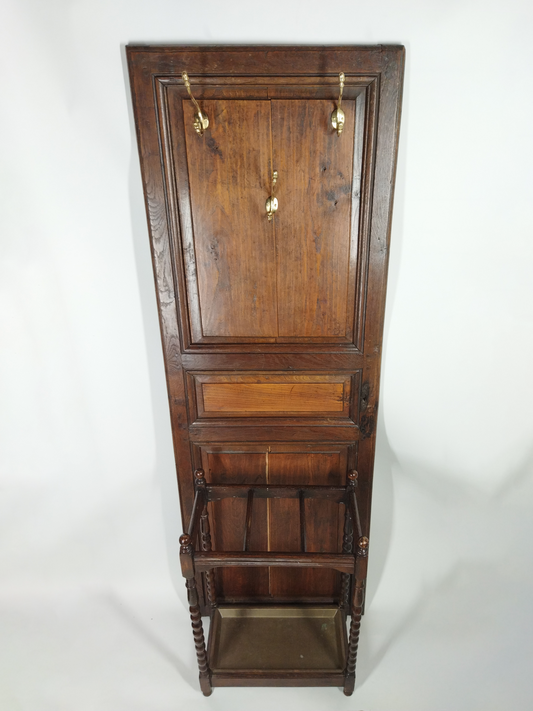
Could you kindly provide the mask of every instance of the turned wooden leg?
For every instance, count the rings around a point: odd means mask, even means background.
[[[356,581],[354,589],[354,601],[351,613],[351,621],[349,635],[348,650],[345,677],[344,694],[348,696],[354,692],[356,674],[355,674],[361,622],[363,589],[360,586],[361,581]]]
[[[180,551],[180,556],[183,574],[186,578],[186,584],[193,635],[196,652],[199,671],[199,678],[201,690],[205,696],[209,696],[212,692],[207,655],[196,582],[194,575],[193,554],[192,539],[186,534],[181,536],[180,541],[181,546]]]
[[[356,566],[355,579],[352,599],[351,620],[349,635],[347,659],[345,673],[344,694],[348,696],[353,693],[355,685],[357,656],[364,596],[364,582],[366,578],[367,559],[368,551],[368,538],[362,536],[358,542],[358,547],[356,559]]]

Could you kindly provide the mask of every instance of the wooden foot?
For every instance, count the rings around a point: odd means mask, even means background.
[[[201,676],[208,675],[208,669],[207,656],[200,608],[198,604],[189,606],[194,641],[199,669]],[[196,584],[195,583],[194,578],[187,582],[187,587],[189,587],[189,583],[194,583],[194,588]]]
[[[209,675],[204,675],[200,674],[199,678],[200,686],[202,692],[204,696],[210,696],[213,690],[210,681]]]
[[[355,686],[355,674],[348,675],[347,673],[345,680],[345,683],[343,691],[344,691],[344,695],[349,696],[353,694]]]
[[[345,673],[345,678],[344,693],[348,696],[352,694],[354,690],[356,674],[355,676],[362,612],[364,603],[364,588],[367,570],[368,538],[364,537],[359,537],[358,546],[356,559],[354,587],[352,601],[350,630],[349,634],[347,659]]]
[[[352,614],[350,628],[348,649],[347,662],[345,676],[344,694],[349,696],[353,693],[355,685],[355,673],[360,630],[361,620],[361,606],[352,608]]]
[[[210,670],[208,664],[206,648],[196,583],[194,575],[194,569],[192,557],[193,553],[192,542],[190,535],[185,534],[180,537],[180,558],[182,566],[182,571],[186,579],[186,584],[190,616],[199,671],[200,686],[203,694],[207,696],[211,694]]]

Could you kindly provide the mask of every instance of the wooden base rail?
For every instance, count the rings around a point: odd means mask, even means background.
[[[253,568],[258,567],[327,568],[342,572],[342,587],[339,607],[345,616],[350,611],[351,621],[346,652],[346,661],[342,676],[345,695],[352,695],[355,684],[355,673],[361,616],[363,611],[365,582],[367,573],[368,539],[362,532],[356,494],[357,472],[349,472],[346,487],[317,486],[313,487],[271,486],[207,485],[203,470],[199,469],[195,471],[195,499],[187,533],[180,536],[180,562],[186,582],[194,639],[200,675],[200,685],[204,695],[210,695],[213,686],[246,685],[247,679],[254,685],[286,685],[292,679],[295,685],[336,685],[340,673],[326,675],[305,669],[273,674],[267,670],[258,670],[253,674],[244,670],[240,675],[213,673],[209,666],[209,658],[205,643],[195,576],[197,572],[204,574],[209,605],[213,611],[216,607],[213,570],[217,568],[240,566]],[[252,552],[248,551],[252,522],[254,498],[294,498],[299,500],[301,553],[272,552]],[[306,551],[305,514],[305,501],[309,498],[320,498],[346,505],[342,553],[315,553]],[[207,504],[226,498],[247,498],[243,551],[212,551]],[[200,550],[195,552],[194,545],[199,538]],[[357,538],[354,552],[354,533]]]
[[[253,553],[245,552],[212,552],[208,553],[194,553],[194,564],[196,572],[203,572],[210,569],[220,567],[233,567],[237,566],[248,567],[264,567],[268,566],[306,568],[328,568],[338,570],[339,572],[353,574],[355,569],[354,559],[353,555],[312,553],[297,554],[270,552]]]
[[[346,498],[346,487],[322,486],[317,486],[299,487],[287,485],[256,485],[252,486],[230,485],[211,485],[205,484],[205,490],[208,501],[217,501],[226,498],[247,498],[252,491],[255,498],[301,498],[302,494],[306,499],[322,498],[339,503],[343,503]]]

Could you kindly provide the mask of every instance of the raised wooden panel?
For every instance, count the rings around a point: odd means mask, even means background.
[[[365,278],[360,235],[361,172],[365,138],[366,88],[347,86],[344,105],[348,123],[340,139],[328,124],[338,87],[281,85],[278,77],[269,88],[247,83],[238,84],[202,85],[196,91],[210,120],[210,127],[200,138],[192,126],[194,109],[182,85],[169,84],[160,78],[160,105],[163,147],[167,157],[167,182],[178,189],[168,197],[179,206],[182,254],[175,255],[182,264],[187,290],[181,313],[187,345],[228,344],[337,343],[353,346],[359,334],[354,332],[355,312],[360,313],[364,291],[357,277]],[[270,193],[270,178],[273,167],[279,172],[277,194],[281,205],[272,222],[266,220],[265,201]],[[304,126],[306,132],[297,141],[290,126]],[[301,97],[288,100],[266,99],[271,96]],[[329,92],[331,100],[314,99]],[[315,134],[306,131],[312,123]],[[369,237],[363,228],[362,240]]]
[[[202,105],[209,118],[209,130],[201,137],[193,129],[194,108],[189,100],[184,100],[182,106],[184,115],[188,171],[202,334],[207,337],[277,337],[276,253],[273,225],[265,218],[265,201],[269,194],[271,166],[271,114],[269,101],[205,100]]]
[[[226,417],[309,417],[350,418],[353,376],[344,374],[303,374],[267,373],[237,374],[189,373],[190,386],[196,396],[197,420]]]
[[[348,291],[350,267],[352,183],[354,149],[355,101],[343,102],[346,119],[345,129],[340,137],[331,129],[330,120],[333,102],[321,100],[297,100],[289,101],[273,100],[272,105],[272,130],[273,166],[279,173],[279,185],[277,193],[279,208],[275,218],[278,249],[277,282],[279,337],[327,337],[347,340],[353,337],[354,293]]]
[[[331,413],[338,413],[344,411],[344,390],[343,383],[234,383],[205,383],[202,388],[205,409],[214,413],[225,412],[240,412],[275,413],[295,412],[308,413],[322,410]]]

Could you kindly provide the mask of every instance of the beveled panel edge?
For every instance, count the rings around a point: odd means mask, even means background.
[[[199,383],[204,409],[198,414],[207,418],[250,416],[267,417],[307,417],[321,415],[335,418],[345,416],[349,395],[345,392],[350,383],[350,379],[343,381],[289,382],[256,383],[248,382],[207,382]],[[282,408],[281,403],[287,405]],[[293,400],[289,404],[288,399]]]
[[[213,427],[250,427],[295,426],[295,420],[306,419],[300,427],[316,426],[320,427],[351,426],[358,427],[362,369],[347,372],[317,371],[277,371],[271,370],[213,371],[186,371],[186,378],[189,407],[189,428],[208,426]],[[301,411],[291,412],[286,411],[281,415],[259,415],[254,416],[225,412],[218,415],[206,416],[201,385],[209,380],[223,377],[250,378],[262,376],[270,377],[275,376],[286,379],[316,377],[328,378],[332,382],[342,382],[345,400],[345,406],[342,414],[336,415],[326,411],[314,411],[308,416]]]
[[[251,337],[210,337],[203,335],[199,294],[189,180],[187,167],[182,164],[178,174],[178,164],[186,163],[186,153],[175,161],[175,151],[172,147],[167,88],[171,86],[186,98],[186,88],[179,86],[182,78],[174,75],[155,75],[154,89],[160,142],[160,150],[166,202],[179,206],[179,210],[170,210],[169,227],[175,293],[178,297],[179,307],[178,327],[181,337],[181,353],[188,353],[223,350],[227,352],[253,352],[259,345],[263,352],[280,352],[288,348],[307,351],[311,345],[327,352],[341,348],[363,353],[366,296],[368,287],[368,271],[366,267],[370,246],[370,223],[368,218],[372,197],[375,140],[370,127],[377,128],[376,87],[380,76],[348,77],[350,88],[361,89],[351,100],[356,100],[356,124],[354,138],[354,161],[361,160],[357,174],[366,178],[356,186],[352,183],[352,215],[350,231],[351,255],[355,241],[357,266],[349,280],[349,288],[356,288],[355,299],[349,294],[347,302],[352,313],[344,336],[255,338]],[[264,79],[265,85],[277,79],[281,87],[297,89],[298,85],[286,85],[287,74],[278,77],[254,75],[253,79]],[[186,146],[183,117],[180,113],[175,131],[179,131],[180,145]],[[239,85],[239,76],[230,85],[218,84],[219,75],[207,77],[210,87]],[[321,78],[321,74],[306,74],[311,79]],[[361,119],[365,122],[362,135],[360,131]],[[178,183],[182,183],[182,189],[178,191]]]
[[[309,417],[322,415],[332,417],[342,417],[346,415],[349,409],[351,393],[351,380],[349,376],[336,374],[262,373],[230,374],[226,375],[210,373],[201,373],[194,376],[197,384],[199,412],[200,417],[238,417],[237,413],[248,412],[247,417],[255,413],[259,417],[276,417],[276,415],[267,413],[279,413],[278,417]],[[304,385],[329,385],[342,385],[340,408],[331,409],[318,407],[313,409],[303,410],[301,408],[287,409],[252,408],[248,410],[239,409],[231,410],[213,410],[213,414],[209,415],[209,411],[205,405],[206,387],[220,385],[271,386],[282,385]],[[203,400],[204,408],[199,407]]]

